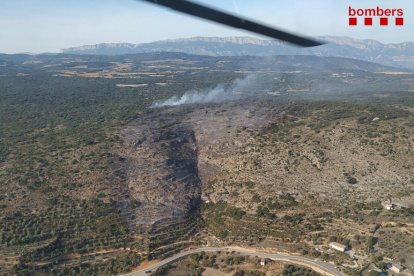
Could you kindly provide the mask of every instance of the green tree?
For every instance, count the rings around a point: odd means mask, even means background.
[[[381,274],[377,271],[373,270],[371,270],[368,275],[371,276],[378,276]]]
[[[374,238],[373,236],[369,236],[367,239],[366,244],[366,249],[368,253],[372,251],[373,250],[374,242]]]

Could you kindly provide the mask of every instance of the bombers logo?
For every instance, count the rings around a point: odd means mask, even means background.
[[[358,18],[363,18],[363,25],[368,26],[373,26],[373,18],[379,18],[379,25],[384,26],[391,24],[398,26],[404,26],[404,13],[403,9],[389,9],[391,8],[384,9],[377,6],[376,8],[360,9],[356,9],[350,6],[349,7],[349,26],[358,26]],[[389,23],[390,19],[391,19],[393,23]]]

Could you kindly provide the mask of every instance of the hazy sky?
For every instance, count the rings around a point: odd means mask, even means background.
[[[0,0],[0,52],[6,53],[27,52],[58,52],[61,48],[106,42],[124,42],[139,43],[165,39],[201,36],[232,36],[236,35],[255,36],[250,33],[243,32],[174,12],[170,10],[139,1],[133,0]],[[414,0],[197,0],[199,2],[248,17],[270,25],[310,36],[329,35],[351,36],[357,38],[367,38],[376,39],[383,42],[395,42],[414,41]],[[353,27],[348,26],[348,6],[358,8],[378,6],[385,8],[403,8],[405,23],[404,27],[386,26],[377,26],[367,27],[363,26]]]

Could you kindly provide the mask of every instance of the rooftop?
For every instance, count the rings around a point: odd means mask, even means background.
[[[333,242],[329,243],[330,246],[334,246],[345,249],[347,248],[347,246],[343,244],[335,242]]]

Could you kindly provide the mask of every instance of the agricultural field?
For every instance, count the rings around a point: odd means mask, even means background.
[[[406,74],[380,74],[393,69],[379,65],[346,59],[291,56],[266,58],[194,56],[174,53],[154,53],[119,56],[31,55],[0,55],[0,274],[65,275],[109,275],[125,273],[138,267],[142,262],[161,259],[187,248],[208,245],[232,245],[275,250],[311,256],[334,262],[349,274],[358,273],[370,264],[379,265],[390,257],[413,271],[414,259],[414,168],[413,161],[414,114],[414,82]],[[189,271],[214,274],[216,268],[186,259]],[[352,248],[353,255],[334,252],[327,247],[331,241],[343,242]],[[240,270],[264,272],[250,260],[245,267],[233,268],[232,273]],[[396,207],[388,211],[382,204],[388,200]],[[282,272],[287,268],[280,264],[274,264],[275,271]],[[184,103],[171,107],[164,103]]]

